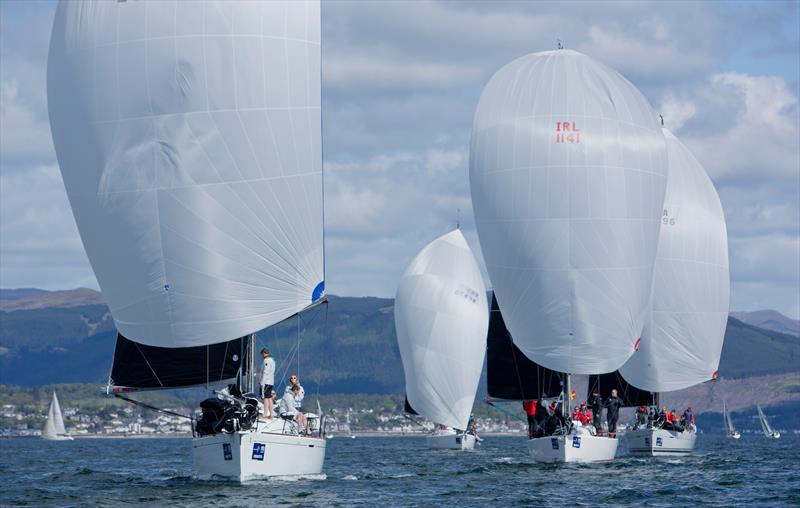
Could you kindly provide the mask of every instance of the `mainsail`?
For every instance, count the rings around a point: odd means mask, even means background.
[[[664,140],[657,117],[641,93],[617,72],[576,51],[560,50],[526,55],[506,65],[493,76],[482,93],[475,115],[470,154],[470,185],[480,243],[498,302],[515,345],[532,361],[554,371],[584,374],[612,372],[632,356],[642,331],[649,300],[666,179],[667,163]]]
[[[727,434],[731,434],[735,432],[735,429],[732,423],[727,407],[725,400],[723,398],[723,413],[725,429]]]
[[[763,433],[768,437],[772,437],[774,432],[769,423],[760,405],[757,405],[757,410],[759,419],[762,429]]]
[[[541,366],[526,357],[514,343],[513,339],[506,326],[494,293],[492,299],[487,340],[487,390],[489,397],[496,399],[527,401],[542,398],[559,396],[564,389],[564,373],[551,370]]]
[[[175,348],[202,348],[171,357],[175,370],[185,370],[207,346],[229,342],[282,321],[324,297],[319,1],[291,2],[165,1],[155,2],[60,1],[56,12],[48,62],[48,105],[52,133],[60,168],[84,247],[121,336],[137,345],[153,347],[152,354]],[[114,362],[115,372],[141,357],[142,348],[118,347]],[[142,379],[162,378],[161,372],[143,372]],[[155,363],[148,354],[144,363]]]
[[[617,390],[620,399],[623,407],[649,406],[655,403],[655,394],[649,391],[640,389],[630,384],[620,374],[618,370],[613,372],[599,375],[590,375],[589,377],[587,393],[591,394],[596,388],[603,399],[609,398],[612,390]]]
[[[479,267],[461,231],[457,229],[436,239],[420,251],[410,264],[401,278],[396,295],[394,312],[398,343],[404,368],[407,394],[407,405],[417,413],[435,422],[464,430],[467,426],[483,366],[486,333],[489,319],[485,288]]]
[[[708,175],[686,147],[665,128],[669,165],[669,172],[656,260],[652,296],[652,315],[645,325],[639,350],[619,370],[628,382],[642,389],[659,392],[683,389],[716,378],[728,316],[730,293],[727,234],[724,215],[719,197]]]

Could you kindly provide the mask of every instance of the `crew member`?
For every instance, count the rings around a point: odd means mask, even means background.
[[[537,411],[538,400],[530,400],[526,401],[523,401],[523,408],[525,411],[527,417],[528,427],[528,436],[531,440],[538,432],[539,425],[536,417]]]
[[[595,428],[597,433],[600,433],[602,429],[601,419],[601,415],[603,404],[602,399],[600,396],[598,389],[593,389],[588,401],[588,405],[591,410],[593,417],[593,424]]]
[[[604,406],[607,411],[607,415],[608,431],[610,436],[616,437],[616,427],[619,415],[619,410],[622,405],[622,401],[618,398],[616,389],[612,389],[610,397],[605,401]]]
[[[260,383],[262,388],[262,394],[264,406],[264,414],[265,418],[272,418],[273,396],[274,377],[276,368],[274,359],[271,357],[267,348],[263,348],[260,353],[263,359],[263,366],[262,366]]]

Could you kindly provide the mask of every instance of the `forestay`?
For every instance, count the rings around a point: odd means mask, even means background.
[[[708,175],[686,147],[669,130],[664,130],[668,148],[669,174],[656,261],[652,299],[652,318],[645,326],[639,351],[619,370],[626,380],[639,388],[656,392],[665,392],[686,388],[714,378],[718,370],[728,316],[730,296],[728,249],[725,219],[719,197]]]
[[[162,347],[200,346],[235,339],[277,323],[319,300],[324,293],[320,91],[320,31],[318,2],[61,1],[56,11],[48,63],[48,103],[52,133],[61,172],[83,243],[120,334],[138,343]]]
[[[408,404],[419,414],[435,422],[464,430],[467,425],[472,408],[484,360],[488,322],[488,312],[485,286],[475,258],[460,230],[455,230],[429,243],[414,259],[403,274],[398,287],[394,308],[397,337],[404,369]]]
[[[614,371],[630,357],[641,334],[649,301],[660,216],[666,182],[666,152],[657,117],[641,93],[617,72],[576,51],[560,50],[527,55],[508,64],[494,75],[484,89],[475,115],[470,154],[470,184],[481,248],[503,316],[516,345],[530,359],[554,371],[587,374]]]

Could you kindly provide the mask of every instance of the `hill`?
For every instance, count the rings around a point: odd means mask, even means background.
[[[794,320],[774,310],[761,310],[750,312],[732,312],[731,316],[743,322],[760,328],[800,337],[800,320]]]
[[[341,297],[331,296],[329,307],[319,307],[270,329],[257,334],[259,346],[268,345],[279,363],[279,378],[289,370],[299,372],[308,392],[395,394],[403,392],[404,377],[394,332],[392,299]],[[26,290],[14,300],[9,290],[2,290],[0,302],[27,301],[26,307],[0,307],[0,383],[27,386],[61,383],[106,383],[114,347],[114,327],[106,306],[77,298],[81,304],[72,306],[65,292],[44,292],[40,290]],[[796,337],[746,324],[730,317],[720,367],[720,377],[739,378],[800,371],[800,340]],[[47,307],[44,302],[58,302]]]

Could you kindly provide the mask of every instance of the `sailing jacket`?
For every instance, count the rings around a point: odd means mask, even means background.
[[[261,385],[274,385],[275,366],[275,362],[273,358],[269,356],[263,359],[263,364],[261,376]]]

